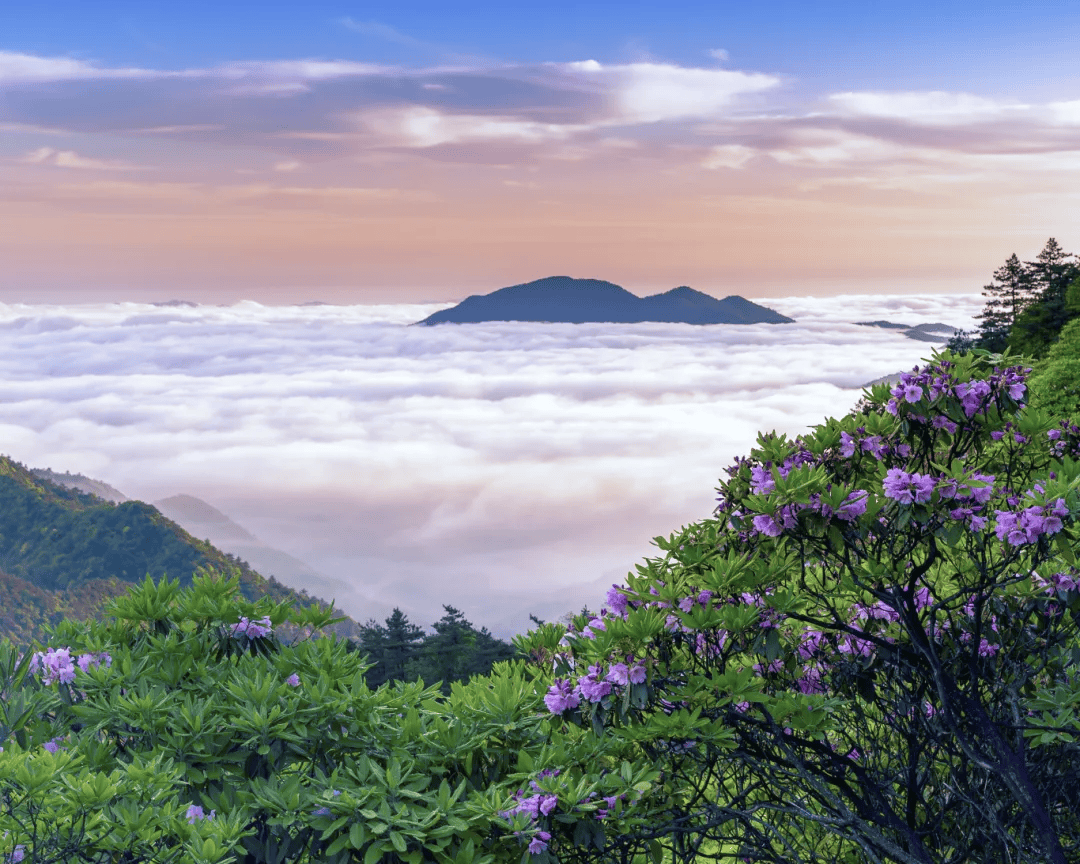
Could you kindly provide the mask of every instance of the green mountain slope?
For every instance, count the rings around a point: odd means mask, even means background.
[[[0,634],[20,644],[43,637],[43,626],[67,618],[82,620],[99,615],[105,602],[148,574],[156,581],[167,576],[189,586],[197,569],[239,572],[241,594],[250,602],[267,595],[277,602],[287,600],[301,606],[328,604],[260,575],[243,562],[188,534],[147,503],[130,501],[115,504],[48,481],[8,457],[0,456]],[[342,636],[354,638],[360,633],[357,622],[347,619],[330,628]]]

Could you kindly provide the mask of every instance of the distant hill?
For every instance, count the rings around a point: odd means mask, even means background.
[[[347,585],[320,572],[303,561],[265,543],[212,505],[193,496],[180,494],[154,502],[154,506],[164,515],[181,526],[194,537],[204,538],[219,549],[237,556],[247,562],[261,574],[279,579],[289,585],[302,586],[311,593],[323,596],[338,596],[348,589]],[[381,604],[368,610],[371,615],[388,614],[389,610]]]
[[[278,603],[287,600],[299,606],[328,605],[304,591],[297,592],[254,571],[246,562],[194,537],[150,505],[136,501],[111,502],[47,480],[7,457],[0,456],[0,636],[41,639],[44,625],[69,616],[77,620],[97,616],[106,601],[149,574],[155,581],[167,576],[189,586],[196,571],[203,568],[239,572],[241,594],[250,602],[266,595]],[[348,618],[330,629],[342,636],[354,638],[360,633],[357,623]]]
[[[580,323],[595,322],[628,323],[655,322],[688,323],[697,325],[718,324],[793,323],[792,319],[736,295],[720,300],[684,285],[663,293],[640,298],[616,284],[600,280],[555,276],[500,289],[487,295],[472,295],[451,309],[442,310],[417,323],[425,325],[444,323],[476,323],[488,321],[515,321]]]
[[[32,474],[51,483],[96,496],[112,503],[121,503],[129,500],[127,496],[108,484],[82,475],[68,472],[59,473],[48,469],[31,469]]]
[[[904,336],[911,339],[940,345],[947,342],[958,332],[958,328],[938,322],[913,325],[892,322],[884,320],[856,322],[858,326],[869,326],[890,329],[902,330]]]

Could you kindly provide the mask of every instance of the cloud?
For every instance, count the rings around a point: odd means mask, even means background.
[[[533,122],[512,117],[471,114],[449,114],[430,108],[412,107],[360,113],[355,118],[356,123],[376,133],[382,141],[400,146],[423,148],[446,144],[507,141],[533,144],[553,140],[565,140],[576,130],[570,125]]]
[[[89,170],[123,171],[140,170],[143,166],[134,165],[117,160],[104,160],[85,157],[71,150],[59,151],[49,147],[42,147],[28,153],[23,157],[22,161],[29,164],[44,164],[62,168],[69,168]]]
[[[753,149],[744,145],[732,144],[730,145],[720,145],[712,147],[701,163],[703,167],[710,169],[724,168],[741,169],[757,152]]]
[[[703,328],[686,325],[535,325],[511,322],[463,326],[407,327],[439,306],[265,306],[254,303],[169,309],[130,303],[72,306],[0,305],[0,431],[12,456],[29,465],[87,473],[147,501],[185,492],[208,500],[255,534],[351,587],[335,599],[353,617],[398,605],[420,624],[436,621],[447,602],[504,636],[528,626],[529,612],[550,620],[572,609],[601,603],[604,589],[653,552],[649,539],[709,515],[722,469],[750,449],[759,430],[795,432],[850,409],[867,380],[913,366],[931,347],[854,321],[879,319],[969,325],[983,298],[966,295],[910,295],[893,297],[787,298],[766,303],[799,319],[795,325]]]
[[[763,92],[778,87],[781,80],[777,76],[731,70],[684,67],[666,63],[646,62],[618,65],[604,65],[592,60],[564,64],[566,69],[601,89],[613,110],[610,123],[635,124],[708,117],[725,114],[740,97]]]
[[[868,117],[893,119],[929,125],[961,125],[1002,120],[1029,112],[1031,105],[1008,103],[964,93],[954,93],[939,91],[917,92],[847,92],[830,95],[828,99],[840,114]]]
[[[0,51],[0,86],[7,84],[35,83],[111,77],[120,78],[135,78],[148,77],[156,74],[148,70],[129,68],[103,68],[88,61],[59,57],[47,57],[7,51]]]

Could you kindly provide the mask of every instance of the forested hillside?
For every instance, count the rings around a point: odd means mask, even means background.
[[[238,573],[242,595],[251,602],[265,596],[277,602],[288,600],[301,606],[328,605],[322,600],[293,590],[252,570],[245,562],[193,537],[144,502],[128,501],[116,504],[50,482],[8,457],[0,456],[0,634],[21,645],[44,636],[44,625],[97,617],[106,600],[121,594],[148,575],[156,581],[167,576],[190,586],[194,574],[202,569]],[[361,633],[356,622],[348,618],[330,628],[342,637],[355,637]]]

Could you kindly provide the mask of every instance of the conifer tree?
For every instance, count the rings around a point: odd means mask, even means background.
[[[1025,266],[1035,292],[1036,300],[1015,319],[1008,341],[1009,346],[1017,351],[1038,357],[1044,356],[1049,347],[1055,340],[1070,316],[1067,306],[1067,293],[1069,284],[1080,276],[1080,267],[1072,259],[1077,256],[1065,252],[1055,238],[1050,238],[1034,262],[1026,262]]]
[[[1006,345],[1010,330],[1020,313],[1033,302],[1035,295],[1035,285],[1029,271],[1014,253],[993,275],[994,281],[983,287],[982,293],[987,299],[984,309],[977,317],[980,321],[978,332],[978,346],[993,351],[1001,351]]]
[[[396,606],[391,615],[385,619],[385,626],[378,624],[373,618],[361,627],[361,633],[357,649],[362,653],[367,654],[372,666],[364,676],[369,687],[374,688],[389,680],[405,680],[408,665],[418,654],[425,635],[422,628],[409,622],[407,616]]]

